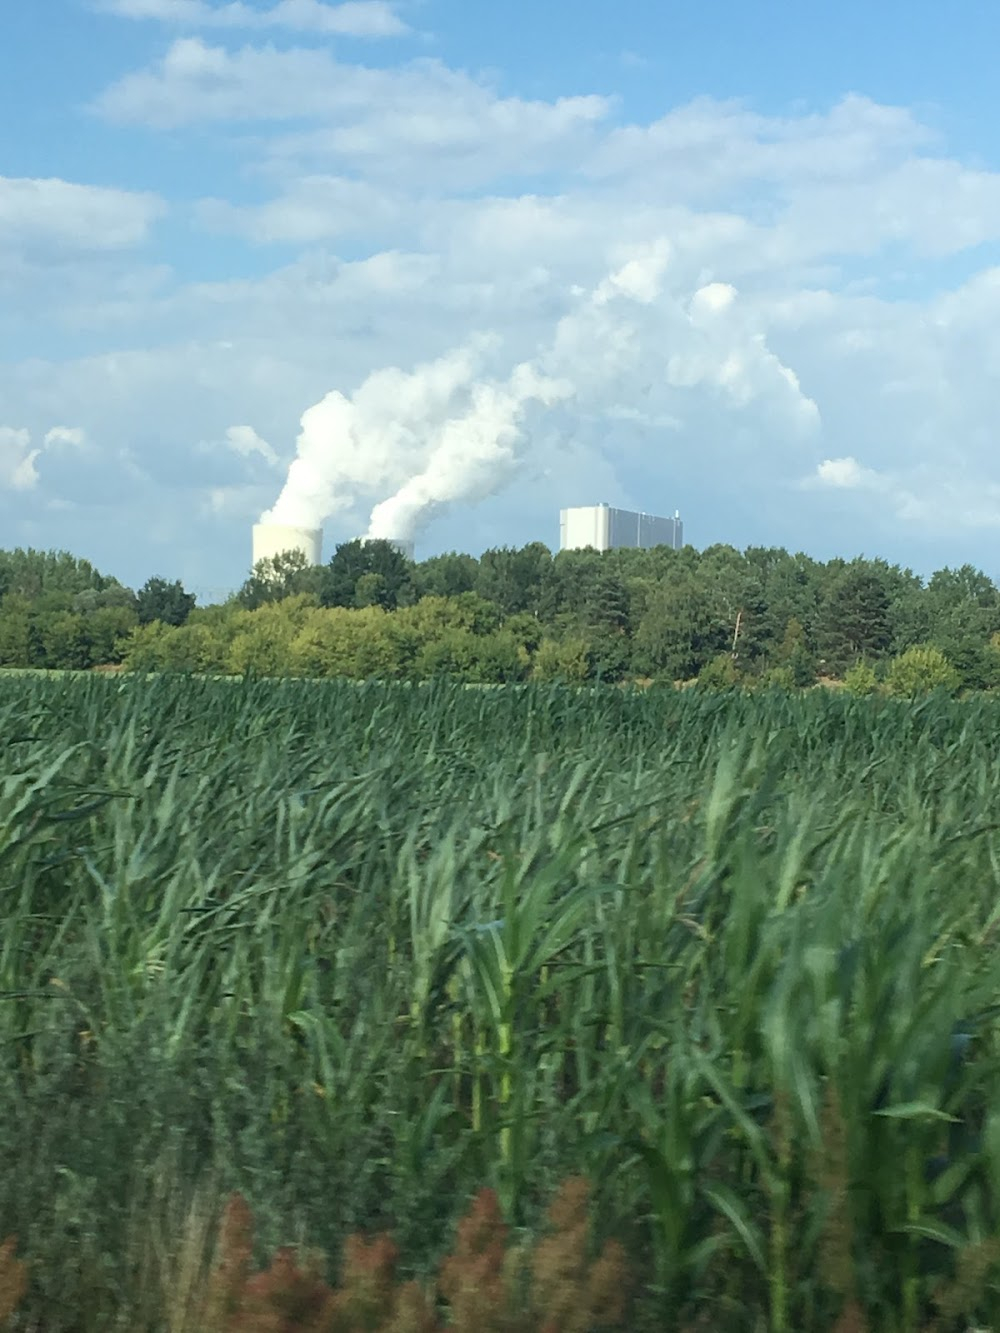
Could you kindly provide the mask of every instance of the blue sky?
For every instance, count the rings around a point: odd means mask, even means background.
[[[68,548],[133,584],[163,573],[211,595],[236,585],[247,571],[250,526],[266,510],[287,521],[324,522],[326,545],[366,532],[416,536],[419,554],[557,538],[560,506],[601,500],[682,515],[691,542],[783,545],[822,556],[877,553],[922,571],[972,561],[999,577],[1000,159],[992,101],[1000,9],[980,3],[717,3],[431,0],[48,0],[8,7],[0,53],[0,450],[0,514],[5,544]]]

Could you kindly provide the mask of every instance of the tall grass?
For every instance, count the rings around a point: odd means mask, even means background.
[[[510,1223],[533,1230],[562,1178],[582,1172],[595,1181],[600,1233],[623,1239],[644,1282],[634,1327],[716,1327],[806,1332],[857,1317],[882,1333],[1000,1319],[994,1252],[1000,1184],[1000,1067],[997,1048],[1000,707],[988,700],[907,704],[830,695],[731,695],[331,684],[26,677],[0,680],[0,1238],[15,1232],[32,1267],[23,1327],[69,1330],[172,1327],[149,1273],[185,1268],[168,1239],[209,1223],[212,1201],[239,1189],[256,1215],[262,1253],[298,1239],[336,1255],[353,1231],[393,1231],[408,1275],[431,1271],[478,1188],[494,1188]]]

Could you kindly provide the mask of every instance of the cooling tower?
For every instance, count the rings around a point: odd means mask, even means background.
[[[321,563],[322,530],[275,524],[254,524],[252,538],[252,562],[255,567],[260,561],[271,559],[278,555],[294,551],[303,553],[310,565],[317,565]]]

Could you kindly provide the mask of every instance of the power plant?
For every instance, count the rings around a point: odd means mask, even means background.
[[[683,546],[683,524],[678,511],[670,518],[615,508],[603,503],[598,505],[568,508],[560,510],[560,532],[559,551],[593,548],[599,552],[622,548],[650,548],[663,545],[676,550]],[[309,565],[319,565],[322,559],[323,529],[265,522],[254,525],[252,535],[252,565],[291,552],[301,553]],[[408,539],[386,539],[390,545],[409,561],[415,560],[415,542]],[[362,536],[363,543],[374,539]]]
[[[322,529],[302,527],[267,522],[255,524],[252,531],[252,567],[256,567],[260,561],[271,560],[280,555],[294,552],[302,554],[309,565],[319,565],[322,561]],[[398,539],[389,539],[388,544],[410,561],[414,560],[415,544],[412,540]],[[372,539],[360,538],[361,542]]]
[[[600,552],[622,548],[638,548],[645,549],[662,545],[679,550],[683,545],[683,525],[678,511],[673,518],[664,518],[644,513],[612,508],[604,503],[595,506],[567,508],[560,511],[560,550],[593,548]]]

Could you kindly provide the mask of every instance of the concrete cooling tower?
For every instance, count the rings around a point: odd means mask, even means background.
[[[252,562],[254,567],[260,562],[290,552],[301,552],[311,566],[321,564],[322,530],[267,523],[254,525],[252,537]]]

